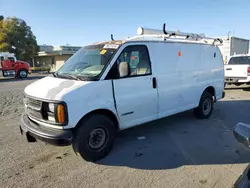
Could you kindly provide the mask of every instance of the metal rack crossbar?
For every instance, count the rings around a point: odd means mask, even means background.
[[[145,28],[139,27],[137,30],[137,36],[129,38],[128,40],[136,39],[149,38],[161,38],[164,40],[169,39],[167,38],[176,39],[182,39],[192,41],[198,41],[206,43],[210,43],[214,45],[218,42],[221,44],[223,43],[222,39],[209,37],[205,37],[205,34],[199,34],[191,33],[176,31],[168,31],[165,29],[166,25],[164,22],[162,30]]]

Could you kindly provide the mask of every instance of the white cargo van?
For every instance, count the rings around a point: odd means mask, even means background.
[[[234,84],[238,86],[244,84],[250,84],[250,54],[245,54],[241,55],[235,55],[229,58],[228,64],[225,65],[225,83],[230,84]]]
[[[86,160],[95,161],[107,155],[111,149],[117,131],[123,130],[141,124],[188,110],[194,109],[194,113],[197,118],[207,118],[212,114],[214,102],[224,97],[224,67],[221,52],[215,44],[216,39],[211,41],[194,34],[165,31],[165,26],[163,30],[140,29],[140,35],[119,41],[114,40],[92,44],[84,47],[75,54],[55,73],[31,84],[25,88],[24,95],[25,111],[22,115],[20,129],[30,143],[38,139],[54,145],[73,145],[73,149],[77,152]]]

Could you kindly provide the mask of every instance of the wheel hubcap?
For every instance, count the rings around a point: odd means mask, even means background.
[[[89,140],[89,144],[90,148],[94,149],[98,149],[104,145],[106,141],[106,133],[104,129],[100,128],[98,128],[94,129],[94,130],[90,132]]]
[[[208,99],[205,99],[202,106],[203,112],[205,115],[209,114],[211,110],[211,100],[207,98]]]
[[[21,71],[20,74],[21,77],[25,77],[27,75],[26,71]]]

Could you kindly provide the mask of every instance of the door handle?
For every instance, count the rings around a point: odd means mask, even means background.
[[[156,88],[157,86],[156,78],[154,76],[152,80],[153,88]]]
[[[228,68],[225,70],[232,70],[232,68]]]

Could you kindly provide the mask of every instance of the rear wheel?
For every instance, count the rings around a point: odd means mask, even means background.
[[[206,91],[202,94],[200,101],[200,102],[198,107],[194,109],[194,116],[195,114],[196,118],[201,119],[205,119],[210,117],[212,113],[213,109],[213,105],[214,103],[213,99],[213,95],[210,93]]]
[[[24,69],[22,69],[18,72],[17,77],[22,78],[26,78],[28,75],[28,71]]]
[[[117,131],[115,125],[107,116],[99,114],[95,114],[97,115],[92,115],[86,119],[82,121],[81,121],[79,126],[76,130],[75,137],[73,143],[73,149],[80,154],[82,158],[88,161],[93,161],[93,162],[105,157],[110,151],[113,145],[114,139]]]

